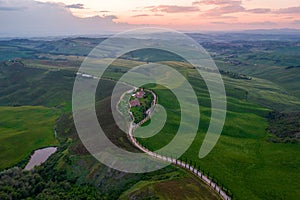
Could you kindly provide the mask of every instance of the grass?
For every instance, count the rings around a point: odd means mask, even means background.
[[[22,47],[18,47],[2,46],[0,44],[0,61],[5,61],[10,59],[21,58],[19,57],[26,58],[31,58],[35,52],[30,50],[21,48]]]
[[[300,184],[299,178],[298,167],[300,164],[300,160],[297,155],[300,149],[300,144],[276,144],[268,141],[271,136],[266,130],[268,123],[266,117],[269,112],[274,109],[279,110],[290,110],[299,108],[299,99],[289,93],[290,84],[298,81],[295,78],[291,79],[291,83],[285,85],[273,80],[271,81],[260,76],[254,76],[252,80],[241,80],[223,76],[227,94],[228,105],[227,119],[221,136],[217,144],[211,153],[205,158],[201,160],[198,157],[199,150],[204,138],[210,119],[210,99],[204,82],[195,75],[195,70],[185,68],[180,63],[176,63],[175,69],[181,67],[180,71],[187,77],[196,90],[201,112],[201,119],[197,136],[190,148],[182,157],[183,160],[188,159],[215,178],[218,183],[230,189],[236,199],[297,199],[300,195],[298,188]],[[158,103],[162,105],[166,108],[168,116],[167,122],[162,130],[153,137],[145,139],[139,139],[140,142],[150,150],[157,150],[169,143],[173,138],[177,131],[180,118],[179,105],[177,101],[168,101],[171,99],[176,99],[172,92],[158,86],[150,87],[158,96]],[[285,73],[287,78],[288,76],[296,77],[296,73],[293,75],[286,71],[281,71],[278,75]],[[143,186],[140,190],[149,190],[149,186]],[[270,73],[272,67],[266,67],[269,71],[264,74]],[[173,152],[164,152],[169,156]],[[184,143],[185,139],[183,136],[182,140]],[[172,65],[175,63],[167,63]]]
[[[0,141],[1,145],[0,150],[0,170],[10,167],[18,163],[30,155],[33,150],[44,147],[49,146],[54,146],[58,144],[54,136],[54,131],[55,121],[58,116],[58,112],[53,109],[47,108],[40,106],[26,106],[22,107],[0,107]]]
[[[252,77],[256,77],[256,81],[263,87],[272,85],[273,89],[275,87],[280,89],[282,94],[283,93],[288,96],[288,99],[297,97],[299,100],[300,96],[300,91],[298,86],[299,84],[299,72],[300,68],[296,68],[286,69],[287,66],[297,66],[299,63],[299,61],[293,61],[288,64],[275,64],[269,65],[265,62],[257,64],[251,64],[246,66],[242,66],[238,65],[237,66],[233,66],[222,61],[217,61],[217,64],[221,69],[226,70],[233,72],[240,73],[248,75]],[[254,83],[254,81],[250,81],[250,83]]]
[[[201,181],[193,175],[181,169],[177,171],[168,174],[172,176],[170,178],[163,180],[141,181],[134,185],[129,189],[124,192],[120,197],[119,200],[132,199],[134,198],[139,199],[170,199],[174,200],[189,199],[206,200],[221,199],[216,193],[212,192],[210,188],[205,183]]]
[[[272,133],[275,137],[270,140],[273,142],[298,142],[300,138],[299,130],[300,128],[300,112],[282,113],[277,112],[273,112],[269,114],[268,119],[269,122],[268,131]]]
[[[198,162],[201,166],[212,175],[216,177],[219,182],[231,190],[237,199],[298,199],[299,195],[299,177],[298,168],[300,161],[299,156],[297,156],[297,152],[299,152],[299,145],[287,144],[275,144],[266,141],[263,134],[261,138],[238,138],[226,136],[222,136],[215,148],[206,158]],[[197,153],[194,145],[186,155],[194,155]],[[193,160],[197,160],[197,156],[190,156],[189,158]],[[262,132],[258,130],[257,132]]]
[[[197,93],[200,104],[201,116],[201,120],[198,134],[195,141],[183,157],[183,159],[188,158],[215,177],[219,183],[230,189],[237,199],[244,199],[248,198],[255,199],[282,198],[297,199],[296,197],[300,195],[297,189],[299,186],[297,167],[300,163],[299,159],[297,159],[297,152],[299,152],[299,145],[295,144],[276,144],[267,142],[269,137],[265,130],[267,123],[265,117],[269,111],[268,109],[258,106],[260,104],[271,108],[275,105],[278,109],[287,107],[292,108],[297,104],[297,98],[292,97],[283,90],[285,89],[270,81],[267,81],[261,78],[255,78],[251,81],[234,79],[226,77],[223,77],[226,84],[226,90],[228,94],[228,107],[227,120],[221,137],[218,143],[212,152],[204,160],[199,160],[198,155],[199,149],[201,145],[210,119],[210,100],[204,82],[196,78],[193,69],[187,69],[179,63],[176,63],[176,68],[180,68],[180,70],[190,81]],[[168,119],[167,123],[160,133],[151,138],[142,140],[143,144],[150,149],[154,150],[166,145],[173,138],[178,126],[178,122],[180,119],[177,100],[169,101],[169,99],[176,99],[172,93],[160,87],[152,88],[158,95],[159,103],[163,105],[167,109]],[[32,69],[32,74],[26,76],[40,83],[53,83],[52,76],[64,83],[68,83],[72,79],[63,75],[64,71],[51,72],[43,71],[39,69]],[[127,144],[126,137],[113,128],[108,128],[106,132],[115,134],[109,134],[111,140],[124,148],[129,149],[130,144]],[[107,120],[107,116],[103,116],[104,123],[108,127],[112,126],[111,120]],[[112,78],[121,76],[119,72],[115,72]],[[104,109],[101,113],[109,113],[109,110]],[[46,94],[57,90],[51,88]],[[109,105],[109,99],[105,99],[105,104]],[[51,85],[58,88],[63,85]],[[107,73],[108,77],[112,74]],[[4,103],[10,102],[3,100]],[[59,91],[68,91],[64,89]],[[19,97],[19,93],[15,93]],[[51,102],[55,101],[51,98]]]
[[[49,107],[65,107],[65,111],[71,111],[70,106],[73,83],[75,77],[75,73],[70,71],[62,70],[49,70],[34,68],[29,68],[19,63],[12,64],[0,63],[0,106],[9,106],[30,105],[32,106],[41,105]]]
[[[197,199],[218,199],[216,194],[212,191],[202,182],[187,171],[171,166],[165,168],[154,172],[142,174],[129,174],[111,169],[100,163],[92,156],[83,150],[84,148],[76,134],[74,134],[75,130],[72,118],[68,115],[65,115],[65,120],[59,120],[58,123],[60,137],[64,136],[73,138],[68,141],[72,144],[69,147],[61,153],[55,155],[60,157],[58,161],[54,162],[54,166],[59,170],[66,170],[68,179],[76,180],[76,183],[83,185],[87,183],[93,183],[99,192],[103,193],[102,198],[105,199],[119,199],[120,195],[123,194],[121,199],[128,199],[127,196],[133,196],[137,193],[142,195],[141,198],[144,199],[149,196],[144,192],[148,187],[155,188],[155,196],[167,199],[174,199],[176,195],[183,198],[186,197]],[[114,120],[109,114],[110,98],[103,98],[97,102],[98,117],[102,127],[108,135],[107,136],[118,146],[128,150],[136,152],[124,133],[118,129],[118,127],[114,125]],[[121,142],[120,138],[124,138]],[[149,193],[150,197],[153,195]]]
[[[299,168],[300,163],[299,152],[299,144],[277,144],[268,142],[270,135],[265,130],[268,126],[266,116],[270,109],[283,110],[291,110],[299,108],[299,68],[286,69],[285,67],[299,63],[299,47],[291,48],[277,48],[273,54],[269,51],[263,52],[254,52],[248,47],[240,47],[232,50],[234,54],[238,54],[236,60],[242,63],[237,65],[220,61],[216,62],[221,69],[253,77],[252,81],[235,79],[223,75],[228,96],[228,107],[227,118],[223,132],[219,141],[211,153],[200,161],[198,155],[210,118],[210,100],[204,82],[196,78],[193,69],[188,69],[187,65],[181,62],[164,62],[167,58],[174,60],[172,55],[153,57],[148,50],[139,54],[131,55],[143,61],[159,61],[172,66],[187,77],[196,89],[201,112],[201,120],[197,136],[190,148],[181,158],[191,160],[216,179],[218,183],[230,189],[236,199],[299,199],[300,193],[299,189],[300,185]],[[0,105],[35,105],[56,106],[65,105],[66,110],[70,111],[70,93],[74,76],[74,71],[78,65],[77,61],[99,42],[92,39],[67,40],[39,42],[30,48],[38,50],[52,61],[42,60],[38,61],[34,60],[37,53],[15,47],[1,47],[0,52],[4,53],[0,59],[19,57],[29,59],[24,63],[32,68],[13,66],[9,68],[1,65],[0,72],[1,84],[0,89]],[[117,198],[120,191],[128,189],[128,194],[144,193],[153,190],[160,198],[167,198],[166,194],[174,196],[172,192],[167,189],[175,185],[179,185],[174,194],[183,196],[185,191],[179,187],[186,187],[188,191],[199,191],[188,183],[191,179],[184,177],[180,179],[171,179],[164,177],[165,171],[160,171],[147,175],[121,175],[100,165],[89,156],[76,155],[84,151],[75,135],[74,126],[70,134],[75,143],[69,152],[65,153],[60,161],[61,169],[65,169],[65,160],[71,164],[70,168],[66,168],[71,177],[81,176],[79,183],[85,182],[88,174],[88,182],[92,179],[101,190],[106,192],[118,188],[110,194]],[[1,159],[1,165],[8,165],[10,161],[16,162],[22,158],[14,150],[22,151],[25,157],[31,152],[30,147],[55,142],[53,138],[54,114],[53,110],[40,107],[28,107],[30,109],[23,111],[27,115],[18,114],[17,109],[25,109],[26,107],[9,108],[2,107],[9,110],[6,114],[1,111],[1,120],[7,120],[7,115],[13,123],[5,129],[1,127],[1,152],[7,151],[11,154]],[[160,133],[151,138],[139,140],[148,148],[155,150],[167,144],[175,135],[180,117],[177,100],[168,101],[175,98],[170,91],[155,86],[153,90],[159,95],[158,101],[167,109],[168,119],[167,123]],[[110,112],[108,106],[110,102],[110,98],[104,98],[103,102],[105,106],[99,109],[98,117],[102,120],[110,139],[116,144],[125,149],[135,151],[125,136],[114,124],[111,116],[105,115]],[[105,77],[115,80],[132,67],[144,63],[139,61],[128,61],[120,58],[112,64],[113,68],[106,71]],[[35,134],[41,134],[42,128],[50,139],[44,140],[30,137]],[[150,176],[151,181],[137,183],[141,176]],[[51,126],[46,125],[41,128],[40,124],[53,118]],[[152,176],[161,176],[161,181],[153,180]],[[226,46],[217,49],[221,55]],[[53,59],[67,59],[68,61],[57,62]],[[48,114],[43,115],[41,109],[49,110]],[[5,131],[12,137],[2,137]],[[1,126],[9,124],[5,121],[1,121]],[[80,48],[80,44],[86,44],[85,48]],[[105,89],[110,88],[111,84],[107,84]],[[39,129],[33,134],[33,128]],[[166,187],[166,193],[160,189]],[[224,56],[232,52],[224,52]],[[103,185],[99,186],[100,181]]]
[[[247,97],[256,96],[260,92],[262,99],[266,98],[272,105],[272,99],[275,103],[278,99],[272,98],[271,93],[266,96],[263,92],[269,93],[268,89],[252,89],[248,80],[237,80],[225,79],[226,89],[230,95],[228,98],[228,106],[227,117],[222,134],[217,144],[211,153],[201,161],[198,157],[199,150],[204,138],[210,119],[210,106],[208,94],[203,87],[202,81],[194,79],[191,75],[190,80],[193,85],[200,102],[201,118],[197,135],[193,143],[187,152],[182,156],[182,160],[188,159],[215,178],[219,184],[223,185],[230,190],[237,199],[299,199],[300,191],[296,188],[300,186],[298,167],[300,164],[300,159],[298,155],[300,148],[300,144],[276,144],[267,141],[270,137],[266,130],[268,123],[266,117],[270,110],[249,102],[245,95],[241,95],[236,93],[245,93],[244,89],[248,89]],[[175,98],[169,90],[158,88],[151,88],[158,96],[159,103],[167,109],[168,119],[163,129],[153,137],[145,139],[139,139],[142,144],[151,150],[157,150],[169,143],[177,132],[180,117],[179,104],[174,101],[168,101]],[[242,90],[235,90],[239,82]],[[278,94],[278,90],[274,90],[274,95]],[[168,155],[172,155],[172,152],[164,152]],[[286,102],[281,102],[288,104],[288,99]],[[246,85],[250,87],[242,87]]]

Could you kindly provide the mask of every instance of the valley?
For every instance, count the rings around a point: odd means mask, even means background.
[[[286,139],[299,132],[298,114],[293,112],[300,110],[299,75],[299,61],[299,38],[294,40],[272,41],[259,40],[259,36],[252,35],[256,41],[248,41],[243,37],[233,41],[227,38],[223,41],[217,40],[212,36],[205,40],[203,35],[194,34],[193,38],[202,42],[214,59],[222,73],[227,95],[227,117],[221,137],[212,152],[205,158],[199,159],[198,154],[210,121],[210,96],[204,81],[198,77],[194,69],[187,63],[174,55],[152,50],[133,52],[125,55],[112,63],[100,81],[102,88],[96,91],[96,109],[99,122],[107,132],[110,140],[119,147],[129,151],[138,152],[128,139],[125,133],[117,127],[109,109],[112,91],[118,79],[129,70],[136,66],[150,62],[165,64],[179,71],[191,84],[197,96],[200,107],[200,120],[197,136],[188,150],[179,158],[200,169],[209,177],[231,194],[233,199],[298,199],[300,195],[299,169],[300,159],[298,155],[300,150],[299,141]],[[0,69],[0,113],[1,171],[16,166],[23,168],[34,150],[49,146],[57,146],[58,150],[42,165],[32,172],[24,172],[19,169],[10,169],[1,173],[1,183],[8,188],[0,187],[1,195],[19,195],[23,192],[12,193],[14,186],[12,182],[22,182],[22,176],[42,177],[38,180],[43,183],[40,189],[32,190],[21,197],[33,197],[39,194],[41,199],[46,194],[55,197],[55,192],[59,191],[64,195],[72,197],[80,191],[89,191],[91,199],[169,198],[220,199],[208,186],[186,171],[175,166],[171,166],[148,174],[128,174],[110,169],[97,161],[87,151],[78,138],[71,113],[72,89],[76,74],[84,58],[103,38],[68,38],[59,40],[45,41],[18,40],[0,41],[1,60]],[[148,149],[152,151],[158,150],[170,142],[178,130],[180,118],[180,105],[171,91],[159,85],[152,84],[143,86],[158,95],[158,103],[166,109],[167,121],[162,130],[151,138],[138,138],[139,142]],[[285,119],[269,118],[270,113],[284,113]],[[282,124],[292,123],[285,132],[282,139]],[[65,191],[53,186],[53,182],[64,185]],[[173,152],[164,152],[164,156],[171,156]],[[53,192],[47,193],[46,187]],[[57,130],[57,139],[53,134]],[[150,122],[144,126],[150,126]]]

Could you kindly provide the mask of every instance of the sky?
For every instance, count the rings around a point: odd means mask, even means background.
[[[22,0],[0,0],[0,37],[28,36],[45,36],[68,35],[101,34],[112,33],[139,27],[161,27],[190,32],[205,31],[233,31],[255,29],[268,29],[295,28],[300,29],[300,0],[175,0],[87,0]]]

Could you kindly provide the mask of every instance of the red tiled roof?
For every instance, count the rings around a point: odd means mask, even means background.
[[[140,91],[136,93],[135,97],[138,98],[143,98],[143,97],[145,93],[144,91]]]
[[[130,101],[130,106],[132,107],[136,106],[140,106],[140,104],[139,100],[135,99],[135,100]]]

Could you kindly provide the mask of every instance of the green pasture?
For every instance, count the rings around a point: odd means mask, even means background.
[[[199,151],[208,127],[210,120],[210,99],[201,79],[197,80],[191,72],[190,81],[193,85],[198,97],[201,117],[197,136],[187,152],[181,158],[199,167],[212,178],[225,187],[230,189],[230,192],[238,199],[298,199],[300,192],[296,189],[300,186],[298,166],[300,165],[300,158],[298,155],[300,151],[300,144],[284,144],[272,143],[267,140],[271,135],[265,131],[268,126],[266,116],[270,110],[250,102],[250,101],[258,103],[265,102],[269,102],[271,108],[280,100],[280,96],[285,96],[287,101],[279,101],[282,105],[290,106],[299,103],[296,98],[287,98],[287,95],[279,92],[281,88],[276,88],[276,85],[263,81],[250,83],[249,80],[237,80],[224,77],[226,89],[228,94],[227,101],[228,108],[226,122],[221,136],[215,147],[210,154],[203,159],[198,158]],[[162,105],[167,110],[168,118],[167,122],[162,130],[156,135],[150,138],[144,139],[138,139],[142,144],[151,150],[158,150],[170,142],[176,133],[180,122],[180,109],[178,101],[168,101],[175,98],[173,93],[166,89],[159,87],[153,87],[152,89],[158,96],[158,103]],[[172,152],[165,152],[167,156],[172,156]],[[247,91],[248,99],[243,94]],[[186,139],[182,136],[182,143]],[[190,133],[186,133],[187,139]],[[239,91],[235,88],[241,88]],[[271,97],[273,92],[274,98]]]
[[[0,144],[1,142],[0,151],[0,170],[10,167],[18,163],[30,155],[36,149],[48,146],[54,146],[58,144],[58,143],[54,136],[54,130],[56,118],[57,118],[59,113],[53,109],[47,108],[40,106],[26,106],[22,107],[0,107]]]

